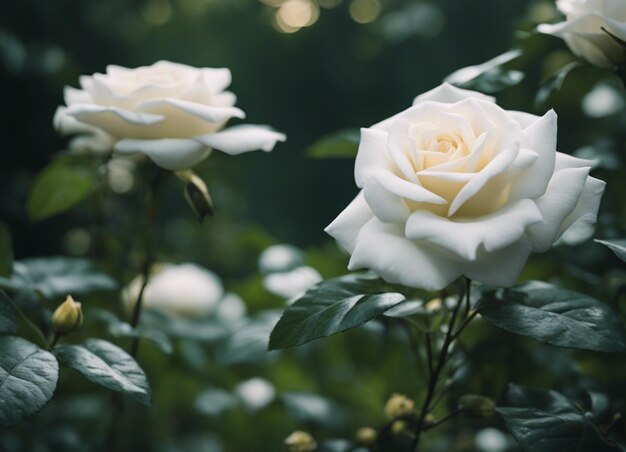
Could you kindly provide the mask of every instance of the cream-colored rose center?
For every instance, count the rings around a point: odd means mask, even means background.
[[[484,132],[472,128],[458,129],[454,127],[445,127],[435,123],[420,123],[414,128],[404,149],[404,154],[414,175],[401,172],[400,176],[409,182],[418,184],[447,201],[447,205],[410,201],[406,201],[412,211],[424,209],[441,216],[449,216],[450,205],[470,179],[488,164],[497,152],[497,144],[487,138]],[[452,215],[457,218],[482,216],[499,208],[508,201],[510,181],[503,177],[495,177],[488,181],[481,190]]]

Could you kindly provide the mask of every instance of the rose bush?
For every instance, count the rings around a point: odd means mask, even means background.
[[[440,289],[462,275],[490,284],[508,286],[514,283],[531,252],[546,251],[559,238],[571,242],[580,241],[592,234],[605,183],[588,175],[591,163],[556,151],[557,117],[553,110],[540,117],[526,113],[503,110],[491,97],[445,84],[416,98],[412,107],[372,127],[363,129],[355,165],[355,181],[361,191],[352,202],[326,229],[351,255],[349,269],[370,268],[390,282],[429,289]]]
[[[566,21],[556,24],[542,24],[538,27],[538,31],[562,38],[573,52],[596,66],[607,67],[617,64],[623,64],[626,60],[626,48],[615,39],[626,41],[626,1],[622,0],[558,0],[557,4],[558,9],[566,16]]]
[[[213,148],[232,155],[255,150],[271,151],[276,143],[286,139],[285,135],[271,130],[268,126],[240,125],[222,130],[228,120],[232,118],[245,118],[244,112],[234,106],[236,99],[234,93],[224,90],[232,82],[229,69],[197,68],[161,60],[151,66],[130,69],[111,65],[107,67],[106,73],[80,77],[81,89],[65,88],[65,106],[59,107],[54,120],[55,127],[63,134],[83,134],[82,138],[73,141],[69,146],[93,150],[103,150],[107,145],[119,153],[146,155],[158,165],[169,170],[179,170],[191,167],[207,157]]]
[[[212,272],[191,263],[174,265],[170,264],[163,264],[156,266],[149,279],[143,295],[143,308],[148,310],[155,309],[172,314],[192,317],[206,314],[216,309],[224,294],[222,282],[219,277]],[[143,276],[137,276],[123,291],[122,298],[128,311],[131,312],[138,298],[143,281]]]

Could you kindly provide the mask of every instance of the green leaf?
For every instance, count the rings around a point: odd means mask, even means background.
[[[71,164],[64,159],[60,159],[45,168],[37,177],[30,192],[27,205],[28,214],[32,220],[38,221],[63,212],[76,205],[87,196],[94,182],[94,174],[85,168]]]
[[[405,296],[395,291],[394,287],[386,283],[376,276],[368,274],[351,274],[328,280],[317,284],[287,308],[280,320],[271,333],[269,345],[270,350],[285,348],[302,344],[356,327],[383,314],[384,312],[405,300]]]
[[[195,401],[196,410],[200,413],[212,417],[216,417],[222,415],[227,411],[237,406],[238,404],[238,400],[234,395],[227,391],[219,388],[207,388],[199,394]]]
[[[44,407],[51,398],[56,388],[58,377],[58,363],[52,354],[21,338],[12,336],[0,337],[0,425],[8,426],[16,424],[25,418],[36,413]]]
[[[585,413],[579,410],[574,403],[558,392],[539,389],[533,389],[511,384],[506,392],[504,405],[495,408],[503,417],[508,429],[519,443],[524,450],[535,452],[572,451],[617,452],[621,449],[604,441],[596,427]]]
[[[330,427],[336,427],[345,420],[345,413],[331,400],[313,393],[296,391],[283,393],[280,397],[283,404],[290,417],[300,424],[313,424]]]
[[[566,78],[572,71],[585,65],[580,61],[573,61],[564,66],[555,73],[537,92],[535,99],[535,104],[539,106],[543,105],[548,100],[552,93],[561,89]]]
[[[133,357],[112,343],[98,339],[90,339],[82,345],[65,345],[57,348],[54,352],[61,364],[79,372],[92,382],[99,384],[111,390],[125,394],[147,406],[151,405],[151,390],[146,376]]]
[[[12,274],[13,258],[12,244],[11,237],[5,225],[0,222],[0,277],[8,277]]]
[[[14,272],[9,282],[13,290],[29,288],[38,292],[46,299],[53,299],[64,298],[69,294],[77,296],[100,290],[114,290],[117,286],[114,280],[106,274],[95,269],[89,261],[83,259],[62,257],[48,257],[46,258],[32,258],[16,262],[14,266]]]
[[[4,291],[0,290],[0,334],[13,334],[17,331],[16,318],[16,314],[10,300]]]
[[[520,83],[524,77],[524,73],[516,70],[507,70],[502,68],[503,65],[521,56],[523,52],[519,49],[513,49],[502,54],[484,63],[477,65],[465,67],[458,70],[446,77],[445,81],[465,89],[472,89],[487,93],[496,93],[502,90]]]
[[[266,362],[273,360],[277,357],[277,353],[268,352],[267,347],[267,339],[275,325],[276,325],[280,316],[279,312],[272,310],[267,310],[259,313],[252,318],[241,324],[224,342],[217,351],[216,359],[221,364],[228,365],[233,364]]]
[[[306,153],[309,157],[318,158],[353,158],[357,155],[360,137],[360,132],[356,129],[343,129],[330,134],[318,140],[307,149]]]
[[[607,241],[609,240],[602,240],[596,239],[595,242],[602,244],[606,246],[620,259],[626,263],[626,239],[618,239]]]
[[[485,294],[476,308],[484,318],[496,326],[510,332],[530,337],[557,346],[608,352],[626,352],[626,331],[616,315],[607,306],[584,294],[562,289],[543,283],[528,283],[512,289],[499,289]]]
[[[173,350],[172,342],[166,333],[162,330],[144,326],[141,323],[137,328],[133,328],[130,324],[119,319],[111,312],[101,309],[89,310],[88,317],[102,319],[107,325],[107,331],[111,336],[116,337],[144,338],[156,345],[164,354],[171,354]]]

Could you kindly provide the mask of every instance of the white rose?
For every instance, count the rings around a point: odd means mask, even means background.
[[[557,0],[557,7],[566,17],[566,21],[556,24],[541,24],[538,28],[539,32],[553,35],[562,38],[573,52],[596,66],[607,67],[626,62],[626,49],[616,41],[613,37],[626,41],[626,0]]]
[[[412,107],[370,128],[362,129],[360,145],[355,164],[356,185],[362,190],[352,202],[326,229],[351,255],[349,269],[370,268],[390,282],[428,289],[440,289],[462,275],[490,284],[508,286],[515,282],[531,251],[546,251],[560,236],[564,241],[586,238],[592,234],[605,182],[588,176],[591,163],[556,151],[557,117],[553,110],[541,117],[500,108],[491,97],[445,84],[416,98]]]
[[[264,286],[267,291],[280,297],[288,299],[302,295],[310,288],[322,280],[322,277],[317,270],[312,267],[306,266],[302,266],[288,271],[271,273],[264,278]]]
[[[165,61],[161,61],[149,66],[131,69],[111,65],[107,67],[106,73],[80,77],[81,90],[66,86],[65,94],[66,107],[59,107],[54,120],[55,127],[63,134],[83,134],[90,138],[95,135],[99,138],[110,137],[116,152],[130,154],[145,154],[158,165],[169,170],[179,170],[191,167],[207,157],[213,148],[232,155],[255,150],[271,151],[277,141],[285,141],[285,135],[271,130],[268,126],[240,125],[222,130],[229,118],[245,118],[244,112],[234,106],[236,99],[234,94],[224,89],[232,82],[229,69],[197,68]]]
[[[149,279],[143,295],[142,308],[147,309],[155,309],[172,314],[193,317],[207,314],[215,309],[224,294],[223,286],[219,277],[211,272],[194,264],[187,263],[178,265],[168,264],[159,265]],[[138,276],[123,291],[122,298],[129,313],[134,309],[143,281],[143,276]]]

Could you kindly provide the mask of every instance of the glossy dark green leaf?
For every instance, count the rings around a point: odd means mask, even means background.
[[[405,300],[405,296],[395,291],[395,288],[372,274],[350,274],[341,277],[328,280],[317,284],[287,308],[270,335],[269,350],[280,349],[303,344],[324,337],[339,333],[360,325],[381,315],[386,311]]]
[[[13,307],[11,302],[8,297],[4,291],[0,290],[0,334],[12,334],[16,332],[17,328],[16,317],[16,313]]]
[[[539,452],[570,451],[619,452],[619,448],[604,441],[596,427],[585,413],[578,409],[574,403],[558,392],[549,390],[527,388],[517,385],[510,385],[505,396],[504,402],[495,409],[502,415],[509,430],[525,451]]]
[[[51,398],[56,388],[58,377],[58,362],[52,354],[21,338],[12,336],[0,337],[0,425],[13,425],[36,413],[44,407]]]
[[[604,304],[584,294],[562,289],[543,283],[529,283],[507,290],[500,289],[485,294],[479,303],[477,309],[483,317],[496,326],[508,331],[533,338],[557,346],[608,352],[626,352],[626,331],[615,313]]]
[[[58,160],[47,167],[38,175],[30,192],[27,206],[29,215],[32,220],[38,221],[65,211],[82,201],[89,193],[95,179],[91,171],[83,167],[70,164],[65,160]]]
[[[98,339],[90,339],[82,345],[65,345],[55,349],[55,354],[62,365],[74,369],[82,374],[88,379],[111,390],[125,394],[145,405],[149,406],[151,402],[151,390],[146,376],[133,357],[112,343]]]
[[[13,258],[12,244],[11,237],[5,225],[0,222],[0,277],[8,277],[12,274]]]
[[[595,241],[606,246],[620,259],[626,263],[626,239],[602,240],[596,239]]]
[[[89,261],[84,259],[63,257],[30,258],[15,262],[13,274],[9,280],[5,279],[1,281],[15,290],[27,289],[39,292],[45,299],[63,299],[69,294],[77,296],[100,290],[114,290],[117,286],[113,279],[99,270],[95,269]]]
[[[308,156],[316,158],[354,158],[357,154],[360,137],[360,133],[358,129],[345,129],[330,134],[320,139],[308,148],[306,152]]]

